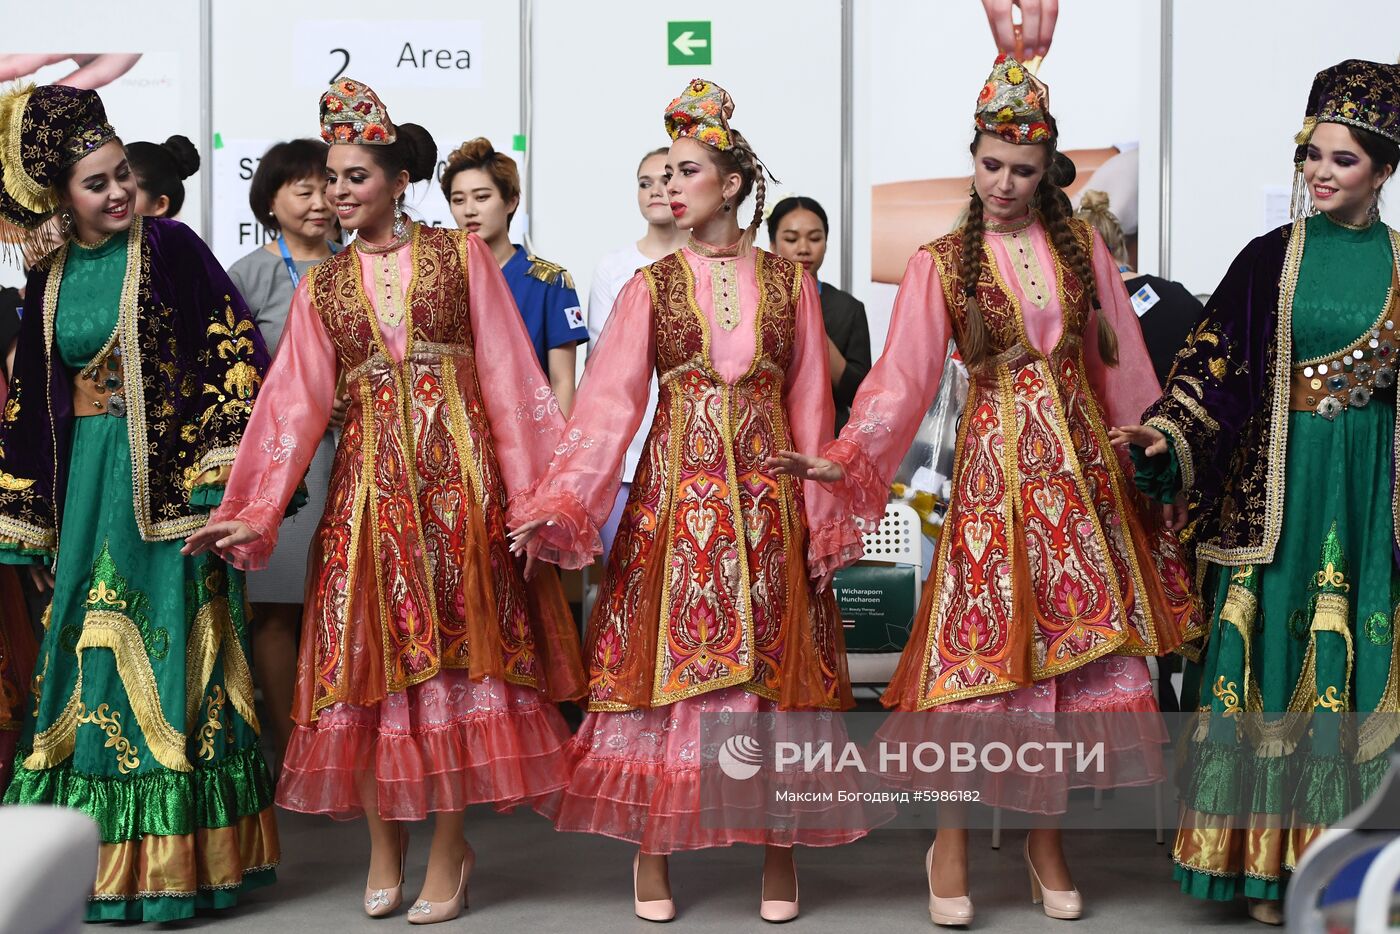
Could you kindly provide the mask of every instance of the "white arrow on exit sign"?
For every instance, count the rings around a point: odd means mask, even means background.
[[[694,56],[695,50],[708,47],[708,40],[695,37],[693,31],[688,30],[681,33],[674,39],[673,46],[685,56]]]

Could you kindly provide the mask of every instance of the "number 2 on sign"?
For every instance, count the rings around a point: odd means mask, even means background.
[[[333,83],[337,80],[344,74],[348,67],[350,59],[350,54],[347,49],[340,48],[330,49],[330,54],[334,56],[338,53],[342,56],[344,60],[340,67],[330,78],[328,83]]]

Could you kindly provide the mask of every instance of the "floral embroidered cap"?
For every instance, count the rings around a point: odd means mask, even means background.
[[[340,78],[320,98],[321,138],[328,144],[345,143],[377,145],[393,144],[398,136],[381,98],[368,86],[352,78]]]
[[[1306,158],[1306,148],[1318,123],[1333,122],[1366,129],[1400,145],[1400,65],[1395,65],[1352,59],[1323,70],[1316,75],[1310,93],[1303,128],[1294,138],[1298,148],[1294,160],[1301,163]]]
[[[1048,88],[1013,57],[1002,52],[995,60],[993,70],[979,95],[974,123],[979,131],[997,136],[1016,144],[1050,143],[1055,137],[1050,121]]]
[[[58,85],[35,86],[26,83],[0,95],[0,219],[18,228],[34,230],[57,209],[59,202],[58,183],[64,171],[117,136],[109,122],[102,101],[95,91]]]
[[[689,137],[719,150],[727,150],[734,146],[728,121],[734,111],[734,103],[729,93],[717,85],[704,79],[696,78],[667,106],[665,120],[667,132],[673,141],[681,137]]]

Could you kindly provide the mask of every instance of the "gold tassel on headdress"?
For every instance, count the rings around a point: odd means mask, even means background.
[[[3,183],[6,193],[25,209],[41,215],[49,214],[58,207],[57,192],[50,187],[38,184],[24,171],[21,155],[21,135],[25,108],[35,90],[33,83],[24,83],[0,95],[0,162],[3,166]]]
[[[1312,213],[1311,201],[1304,178],[1302,157],[1298,157],[1295,166],[1290,203],[1290,218],[1295,221]],[[1315,116],[1307,116],[1304,121],[1302,128],[1295,136],[1295,145],[1303,148],[1308,145],[1318,122]]]

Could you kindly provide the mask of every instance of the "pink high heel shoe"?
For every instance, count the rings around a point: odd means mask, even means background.
[[[1063,890],[1051,890],[1043,887],[1029,853],[1029,837],[1023,850],[1030,878],[1032,903],[1043,904],[1044,913],[1051,918],[1073,920],[1081,917],[1083,908],[1082,897],[1077,889]]]
[[[474,865],[475,858],[473,849],[468,845],[463,860],[459,885],[455,894],[448,901],[434,902],[419,898],[407,912],[407,920],[412,924],[432,924],[456,919],[467,904],[467,882]]]
[[[634,912],[637,917],[644,920],[655,922],[668,922],[674,919],[676,912],[673,898],[642,901],[636,897],[636,884],[640,853],[634,854],[633,870],[634,892]]]
[[[790,901],[761,899],[760,916],[762,920],[772,923],[783,923],[791,921],[797,918],[799,914],[799,895],[796,877],[794,880],[794,898]],[[794,877],[796,873],[795,860],[794,861]]]
[[[400,837],[400,874],[398,884],[388,888],[372,889],[367,885],[364,895],[363,909],[370,918],[381,918],[393,914],[402,905],[402,888],[408,840],[408,834],[401,830]]]
[[[931,845],[926,855],[925,865],[929,896],[929,911],[932,922],[941,926],[969,926],[974,919],[974,909],[970,896],[944,897],[936,896],[933,891],[932,868],[934,845]]]

